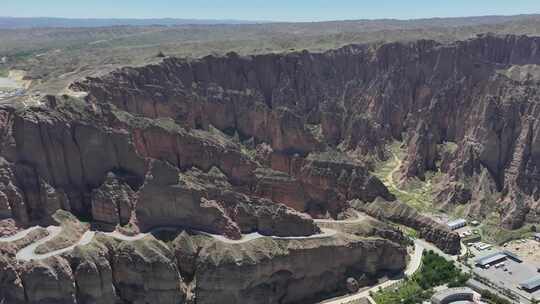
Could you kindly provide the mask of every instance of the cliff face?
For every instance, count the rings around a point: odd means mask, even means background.
[[[224,242],[201,235],[193,237],[184,232],[177,238],[157,240],[151,236],[135,241],[118,241],[98,233],[89,244],[48,258],[25,261],[16,256],[17,252],[45,236],[48,231],[36,230],[17,242],[0,242],[0,300],[21,304],[70,303],[215,303],[216,299],[228,303],[260,303],[262,299],[290,303],[335,293],[346,293],[346,279],[355,277],[364,284],[385,273],[401,271],[405,266],[406,250],[400,243],[404,237],[390,228],[372,229],[360,236],[354,235],[355,231],[334,236],[316,236],[322,231],[310,215],[327,218],[342,216],[349,206],[348,199],[359,198],[370,201],[380,196],[390,199],[394,198],[379,180],[370,174],[365,165],[341,152],[321,153],[321,143],[297,115],[285,109],[271,117],[280,139],[269,145],[208,124],[204,127],[190,126],[168,117],[153,118],[133,114],[106,103],[94,103],[64,96],[48,98],[43,106],[23,109],[7,105],[0,108],[2,116],[0,152],[0,214],[21,227],[54,222],[53,214],[61,208],[89,221],[99,230],[117,230],[133,234],[151,231],[154,227],[177,226],[225,236]],[[246,233],[274,236],[236,243],[227,239],[239,239]],[[285,126],[275,126],[276,121],[299,124],[292,138]],[[315,269],[307,261],[317,262]],[[280,270],[273,268],[274,262],[279,264]],[[292,240],[278,237],[301,237]],[[327,259],[329,254],[335,254],[334,259]],[[309,148],[294,148],[298,144]],[[240,259],[230,260],[231,255]]]
[[[398,201],[391,202],[378,200],[371,203],[367,203],[357,200],[351,202],[352,206],[376,218],[389,220],[393,222],[398,223],[413,228],[418,231],[418,236],[432,243],[445,252],[451,254],[459,254],[461,250],[459,234],[455,233],[450,233],[445,226],[421,214],[412,207]]]
[[[442,169],[448,176],[438,196],[443,206],[471,201],[470,213],[483,215],[496,207],[501,209],[503,225],[512,228],[519,227],[525,221],[536,221],[538,217],[536,210],[539,192],[536,186],[538,155],[535,149],[538,130],[538,80],[540,59],[539,38],[520,36],[496,36],[484,35],[474,39],[442,45],[432,41],[420,41],[408,44],[392,43],[379,46],[355,45],[319,54],[304,52],[281,55],[207,57],[193,62],[170,58],[155,66],[120,70],[100,79],[91,79],[73,85],[73,89],[89,92],[88,100],[96,104],[107,102],[131,113],[148,117],[169,117],[188,128],[206,128],[210,125],[256,144],[264,142],[272,148],[272,168],[292,174],[294,160],[325,147],[384,156],[384,143],[395,139],[407,141],[408,154],[400,173],[405,177],[424,177],[425,171]],[[438,145],[448,142],[457,144],[457,150],[450,154],[444,153]]]
[[[397,139],[406,143],[408,153],[399,172],[403,178],[423,178],[429,170],[441,170],[444,175],[438,185],[437,204],[450,208],[457,203],[468,203],[468,213],[481,216],[498,209],[502,224],[513,229],[528,221],[538,221],[539,132],[540,38],[482,36],[469,40],[443,45],[430,41],[376,45],[354,45],[323,53],[305,52],[277,55],[207,57],[191,61],[167,57],[159,64],[136,68],[124,68],[98,78],[91,78],[72,84],[70,90],[87,92],[84,100],[68,96],[48,97],[37,107],[0,106],[0,217],[13,219],[19,226],[51,223],[53,213],[61,208],[92,221],[94,226],[137,233],[159,226],[181,226],[239,240],[245,233],[301,238],[321,232],[313,218],[343,218],[352,206],[374,216],[409,225],[447,252],[458,252],[460,237],[398,202],[378,178],[370,174],[371,158],[386,158],[386,144]],[[96,303],[121,299],[128,302],[178,303],[185,299],[209,304],[217,298],[226,303],[260,303],[262,298],[289,303],[342,289],[349,276],[372,277],[381,272],[403,269],[405,249],[386,239],[366,239],[352,230],[330,239],[305,239],[300,242],[268,238],[250,243],[221,243],[183,234],[167,244],[154,240],[120,244],[102,238],[90,248],[75,250],[68,256],[18,265],[12,257],[17,245],[2,250],[0,296],[18,303]],[[377,236],[397,240],[403,238],[394,231],[371,229]],[[49,280],[42,291],[37,284]]]
[[[352,277],[365,282],[375,278],[382,273],[392,273],[405,268],[404,249],[383,239],[363,239],[350,235],[341,235],[334,239],[322,240],[312,240],[305,242],[290,242],[279,240],[260,240],[238,246],[224,244],[200,245],[196,269],[197,283],[196,290],[198,303],[297,303],[302,300],[314,300],[319,296],[345,290],[347,278]],[[217,252],[228,252],[225,256]],[[183,250],[179,245],[179,254]],[[195,240],[195,244],[202,244]]]
[[[268,237],[237,244],[229,244],[206,237],[185,232],[173,236],[166,244],[151,236],[132,242],[120,242],[99,234],[90,244],[78,247],[70,253],[42,260],[19,263],[0,255],[0,298],[11,304],[28,303],[34,304],[51,303],[65,304],[162,303],[294,303],[298,301],[312,299],[332,293],[346,293],[346,279],[353,277],[366,284],[382,274],[394,273],[404,268],[406,259],[406,249],[383,238],[364,238],[347,234],[339,234],[333,238],[305,240],[279,240]]]
[[[63,209],[91,219],[102,226],[110,226],[140,223],[143,230],[166,225],[180,225],[240,238],[240,231],[249,232],[260,230],[265,233],[284,235],[308,235],[319,231],[310,218],[284,205],[250,195],[255,169],[260,166],[228,137],[203,130],[187,130],[170,121],[155,121],[122,116],[121,112],[102,111],[77,101],[59,99],[65,104],[55,108],[49,107],[20,110],[7,107],[2,110],[7,118],[3,130],[7,139],[2,144],[0,163],[2,175],[0,186],[2,214],[15,219],[19,225],[51,222],[50,216],[57,210]],[[216,185],[204,180],[184,183],[181,172],[193,168],[207,172],[213,169],[219,172],[222,182]],[[281,228],[273,222],[287,222],[289,230]],[[142,138],[148,132],[148,138]]]

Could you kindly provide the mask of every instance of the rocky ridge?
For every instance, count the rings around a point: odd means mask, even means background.
[[[254,145],[267,144],[271,168],[285,172],[295,178],[303,159],[312,152],[330,149],[384,157],[385,144],[393,140],[405,141],[409,152],[400,171],[405,179],[415,177],[423,178],[427,171],[441,169],[448,177],[440,187],[440,206],[449,207],[470,201],[469,215],[482,216],[494,210],[499,210],[502,225],[507,228],[517,228],[527,221],[536,221],[537,191],[535,184],[537,158],[535,148],[538,92],[537,67],[540,63],[539,37],[481,35],[472,39],[445,44],[425,40],[409,43],[391,43],[379,45],[353,45],[322,53],[296,52],[284,55],[273,54],[242,57],[232,53],[224,57],[208,56],[196,61],[168,58],[159,64],[142,68],[126,68],[99,79],[91,79],[72,85],[73,89],[88,92],[88,101],[95,104],[110,103],[125,111],[150,118],[169,117],[187,128],[206,129],[212,126]],[[450,154],[440,147],[446,143],[455,143],[458,148]]]
[[[222,57],[210,56],[195,60],[165,58],[161,63],[137,68],[124,68],[98,78],[89,78],[71,85],[70,90],[85,92],[84,100],[65,95],[45,98],[43,106],[20,108],[13,105],[0,105],[0,215],[15,220],[19,226],[51,223],[55,212],[62,209],[89,220],[96,226],[146,232],[157,226],[182,226],[239,240],[247,233],[288,237],[313,236],[321,231],[314,219],[345,219],[353,206],[375,217],[411,226],[447,252],[456,253],[460,237],[401,204],[371,172],[373,160],[386,158],[386,145],[396,140],[403,141],[409,150],[399,173],[402,179],[423,178],[428,171],[441,170],[436,203],[444,209],[467,203],[467,213],[482,216],[499,211],[502,226],[513,229],[538,220],[537,155],[538,80],[533,74],[540,63],[540,39],[535,37],[482,35],[469,40],[445,44],[423,40],[415,42],[374,45],[353,45],[322,53],[297,52],[243,57],[233,53]],[[0,295],[17,303],[90,303],[115,299],[163,303],[189,301],[211,304],[217,294],[222,301],[260,302],[263,298],[290,303],[346,288],[348,277],[369,277],[403,268],[405,252],[396,231],[370,229],[369,235],[359,235],[349,230],[329,239],[279,240],[268,238],[232,245],[185,233],[170,240],[169,244],[153,239],[119,242],[103,237],[64,256],[18,265],[6,250],[1,259],[2,275]],[[303,260],[321,266],[314,270],[306,268]],[[43,291],[37,283],[49,280]],[[334,259],[320,258],[335,253]]]
[[[203,233],[190,230],[165,230],[129,240],[123,240],[111,235],[99,233],[86,245],[82,245],[56,256],[24,261],[15,261],[8,255],[1,255],[0,298],[8,303],[116,303],[120,302],[137,303],[237,303],[240,299],[244,303],[259,303],[263,301],[291,303],[301,300],[316,299],[330,294],[347,292],[347,280],[352,278],[363,285],[374,281],[384,274],[392,274],[405,268],[406,250],[402,245],[377,236],[385,225],[372,220],[378,232],[361,230],[355,235],[347,233],[336,233],[307,238],[258,237],[241,241],[227,241]],[[32,232],[20,241],[31,237]],[[339,221],[334,221],[335,225],[340,226]],[[392,232],[392,228],[386,227],[388,232]],[[402,235],[396,242],[403,241]],[[329,254],[335,258],[328,259]]]

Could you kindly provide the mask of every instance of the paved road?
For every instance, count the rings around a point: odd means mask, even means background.
[[[336,235],[337,231],[332,229],[325,228],[321,228],[321,233],[308,236],[292,236],[288,237],[270,236],[265,236],[258,233],[254,233],[246,234],[239,240],[235,240],[229,239],[221,235],[212,234],[206,233],[202,234],[208,235],[221,242],[234,244],[248,242],[257,239],[265,237],[269,237],[274,239],[287,240],[300,240],[317,239],[330,238]]]
[[[255,233],[243,234],[241,239],[237,240],[229,239],[222,235],[213,234],[201,231],[193,231],[213,238],[222,242],[232,244],[236,244],[248,242],[254,240],[265,237],[269,237],[274,239],[293,240],[298,240],[317,239],[333,237],[338,232],[332,229],[323,228],[321,233],[309,236],[284,237],[274,236],[266,236],[256,232]],[[162,231],[178,231],[178,228],[164,227],[156,228],[147,233],[140,233],[134,236],[128,236],[124,235],[117,231],[112,232],[103,234],[120,240],[127,241],[134,241],[139,240],[149,235]]]
[[[20,250],[16,255],[16,259],[23,261],[40,260],[48,258],[53,256],[60,255],[64,253],[73,250],[77,246],[82,246],[90,243],[94,236],[96,232],[90,231],[85,232],[79,241],[71,246],[67,247],[44,254],[39,254],[35,253],[36,248],[45,243],[51,240],[62,232],[61,227],[51,226],[46,229],[49,231],[49,235]]]
[[[5,237],[0,238],[0,242],[11,242],[19,240],[25,237],[31,232],[42,227],[38,226],[35,226],[30,228],[29,228],[19,232],[11,236]]]
[[[53,239],[61,233],[62,227],[54,226],[47,227],[49,235],[37,241],[22,249],[16,254],[16,258],[23,261],[34,260],[39,260],[58,255],[71,251],[77,246],[85,245],[91,242],[95,234],[94,231],[86,231],[78,242],[68,247],[57,250],[44,254],[39,254],[35,253],[36,248],[45,243]],[[243,243],[265,237],[282,240],[304,240],[330,238],[335,236],[338,232],[336,230],[327,228],[321,228],[321,233],[309,236],[294,236],[290,237],[268,236],[261,235],[257,232],[243,235],[240,240],[232,240],[220,235],[199,231],[195,232],[209,236],[224,243],[235,244]],[[139,240],[151,234],[161,231],[177,231],[177,228],[167,227],[161,227],[153,229],[147,233],[142,233],[132,236],[125,235],[117,231],[104,233],[107,236],[124,241],[134,241]],[[9,237],[0,238],[0,242],[9,242],[21,239],[28,235],[32,231],[39,228],[39,226],[34,226]],[[315,220],[315,222],[322,223],[341,223],[341,224],[362,222],[365,216],[358,212],[356,212],[358,218],[349,220]]]
[[[425,247],[421,242],[417,241],[415,241],[415,249],[410,261],[409,264],[404,272],[405,275],[410,277],[411,276],[419,269],[421,265],[423,252],[425,248]]]
[[[142,239],[148,235],[147,233],[140,233],[136,235],[132,236],[128,236],[119,232],[115,230],[116,231],[110,232],[104,232],[105,235],[122,241],[136,241]]]
[[[368,289],[352,295],[333,300],[325,301],[321,303],[326,304],[344,304],[364,298],[366,298],[372,303],[376,303],[370,296],[370,292],[375,292],[379,290],[379,287],[383,289],[391,286],[403,280],[403,276],[402,278],[388,280],[386,281],[371,287]],[[414,252],[411,256],[411,260],[407,266],[406,270],[404,272],[405,275],[410,276],[416,272],[419,268],[421,264],[422,253],[425,249],[422,242],[415,241],[415,248]]]
[[[38,254],[34,252],[39,246],[53,239],[63,231],[60,226],[49,226],[47,228],[49,235],[31,244],[17,252],[16,259],[23,261],[40,260],[59,255],[72,250],[78,246],[83,246],[89,244],[95,235],[95,231],[89,231],[85,232],[79,241],[72,245],[67,247],[44,254]],[[258,233],[252,233],[244,235],[240,240],[232,240],[220,235],[212,234],[200,231],[195,231],[208,236],[225,243],[236,244],[247,242],[264,237],[270,237],[275,239],[294,240],[303,240],[329,238],[335,236],[337,232],[336,230],[323,228],[321,233],[309,236],[289,237],[265,236]],[[177,228],[165,227],[152,229],[149,233],[142,233],[132,236],[123,235],[117,231],[103,234],[124,241],[134,241],[142,239],[150,234],[162,231],[177,231]],[[12,236],[0,239],[1,242],[6,242],[13,241],[24,238],[27,234],[40,227],[36,226],[20,232]]]
[[[17,83],[17,81],[11,78],[5,77],[0,77],[0,88],[7,89],[14,89],[19,88],[21,87],[19,83]]]
[[[352,219],[342,220],[322,219],[314,219],[314,222],[317,223],[326,223],[345,224],[350,224],[359,223],[363,221],[366,217],[366,216],[356,210],[354,211],[357,217],[358,218]]]

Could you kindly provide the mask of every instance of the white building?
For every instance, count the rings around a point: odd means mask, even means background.
[[[436,304],[463,303],[478,303],[481,298],[480,294],[479,294],[468,287],[458,287],[456,288],[449,288],[438,292],[433,295],[431,299],[431,303]]]
[[[464,219],[456,219],[458,220],[451,221],[447,223],[447,227],[448,226],[450,230],[455,230],[466,226],[467,225],[467,221]]]

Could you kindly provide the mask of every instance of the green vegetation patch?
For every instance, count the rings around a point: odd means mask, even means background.
[[[487,290],[483,290],[480,292],[482,299],[482,301],[486,302],[490,304],[511,304],[512,302],[497,295]]]
[[[413,183],[409,184],[404,192],[395,192],[391,191],[399,200],[416,209],[421,212],[425,212],[433,210],[432,204],[433,200],[431,182],[414,181]]]
[[[446,260],[432,251],[428,251],[424,255],[422,259],[423,266],[422,271],[414,275],[414,280],[424,289],[428,289],[439,285],[448,284],[448,287],[455,287],[464,286],[465,282],[471,277],[468,274],[462,273],[460,269],[456,267],[454,263]]]
[[[377,304],[412,304],[421,303],[425,300],[429,299],[433,294],[433,288],[437,286],[446,284],[450,287],[464,286],[466,281],[471,277],[467,274],[463,273],[455,266],[453,262],[448,261],[432,251],[424,252],[422,259],[422,268],[410,278],[406,278],[403,282],[396,286],[376,292],[373,297]]]
[[[404,233],[407,236],[412,239],[415,239],[419,238],[419,235],[418,231],[413,228],[407,226],[401,225],[401,229]]]
[[[417,282],[411,280],[407,280],[401,284],[397,287],[390,287],[390,289],[383,290],[376,292],[373,298],[377,304],[389,304],[393,303],[398,304],[402,303],[407,304],[413,304],[422,303],[424,299],[429,299],[432,295],[434,291],[428,290],[423,290]]]
[[[433,211],[433,193],[432,180],[438,177],[440,173],[428,172],[427,171],[425,181],[417,179],[411,180],[401,188],[394,177],[407,153],[405,150],[401,148],[401,142],[394,142],[389,147],[390,156],[388,160],[379,163],[376,167],[373,173],[376,176],[382,181],[392,194],[393,194],[401,201],[421,212]]]

